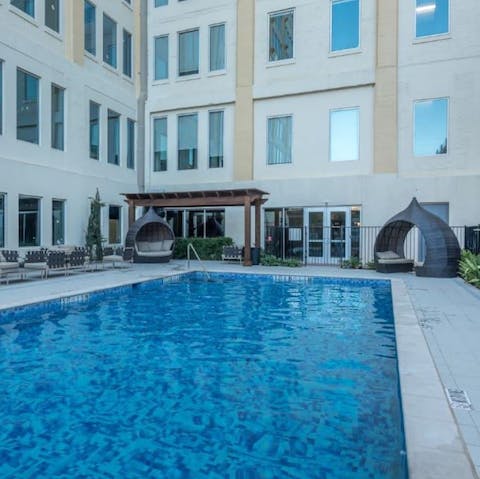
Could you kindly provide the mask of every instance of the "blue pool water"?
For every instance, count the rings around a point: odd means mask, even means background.
[[[55,478],[170,479],[407,479],[390,286],[388,282],[278,277],[253,275],[212,275],[210,282],[201,274],[192,274],[164,282],[156,281],[56,302],[0,313],[0,478],[31,479]]]

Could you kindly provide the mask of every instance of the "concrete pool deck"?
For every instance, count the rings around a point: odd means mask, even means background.
[[[456,279],[417,278],[412,274],[383,275],[370,270],[349,270],[329,267],[311,266],[299,268],[267,267],[257,266],[246,268],[239,264],[206,262],[209,271],[226,271],[235,272],[380,279],[392,279],[392,289],[397,336],[397,343],[409,466],[410,479],[475,479],[480,471],[480,375],[478,371],[480,363],[480,291]],[[173,261],[167,264],[151,265],[134,265],[128,268],[109,269],[92,273],[78,273],[71,276],[57,276],[44,280],[36,280],[0,285],[0,309],[113,287],[186,272],[186,261]],[[466,391],[472,404],[472,410],[450,409],[444,388],[462,389]],[[198,268],[198,263],[192,262],[192,269]]]

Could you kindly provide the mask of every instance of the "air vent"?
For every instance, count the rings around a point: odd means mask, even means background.
[[[446,388],[447,395],[451,408],[456,409],[471,410],[472,408],[471,403],[465,391],[458,389]]]

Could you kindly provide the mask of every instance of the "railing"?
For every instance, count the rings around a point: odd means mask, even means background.
[[[200,264],[208,280],[209,278],[210,280],[210,276],[203,262],[200,258],[197,252],[192,243],[188,243],[187,248],[187,270],[191,269],[190,268],[191,256],[191,252],[192,250],[196,258]]]
[[[271,254],[279,258],[285,259],[296,258],[305,264],[336,265],[351,258],[357,258],[364,265],[374,260],[374,243],[382,226],[355,226],[349,227],[335,226],[333,227],[317,227],[313,228],[305,227],[265,227],[265,254]],[[480,227],[453,226],[452,230],[456,236],[462,249],[469,249],[478,255],[480,252]],[[405,257],[413,259],[418,262],[423,261],[425,254],[425,244],[419,228],[414,227],[408,234],[404,243]]]

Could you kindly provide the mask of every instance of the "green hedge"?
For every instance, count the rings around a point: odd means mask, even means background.
[[[480,255],[476,255],[470,251],[464,250],[461,255],[461,258],[459,264],[459,269],[461,277],[467,282],[479,288],[480,288]]]
[[[223,250],[223,246],[228,246],[233,245],[233,240],[229,237],[203,238],[176,238],[174,247],[173,256],[176,259],[187,259],[187,247],[190,242],[193,246],[202,260],[221,260],[221,255]],[[194,256],[190,256],[194,259]]]

